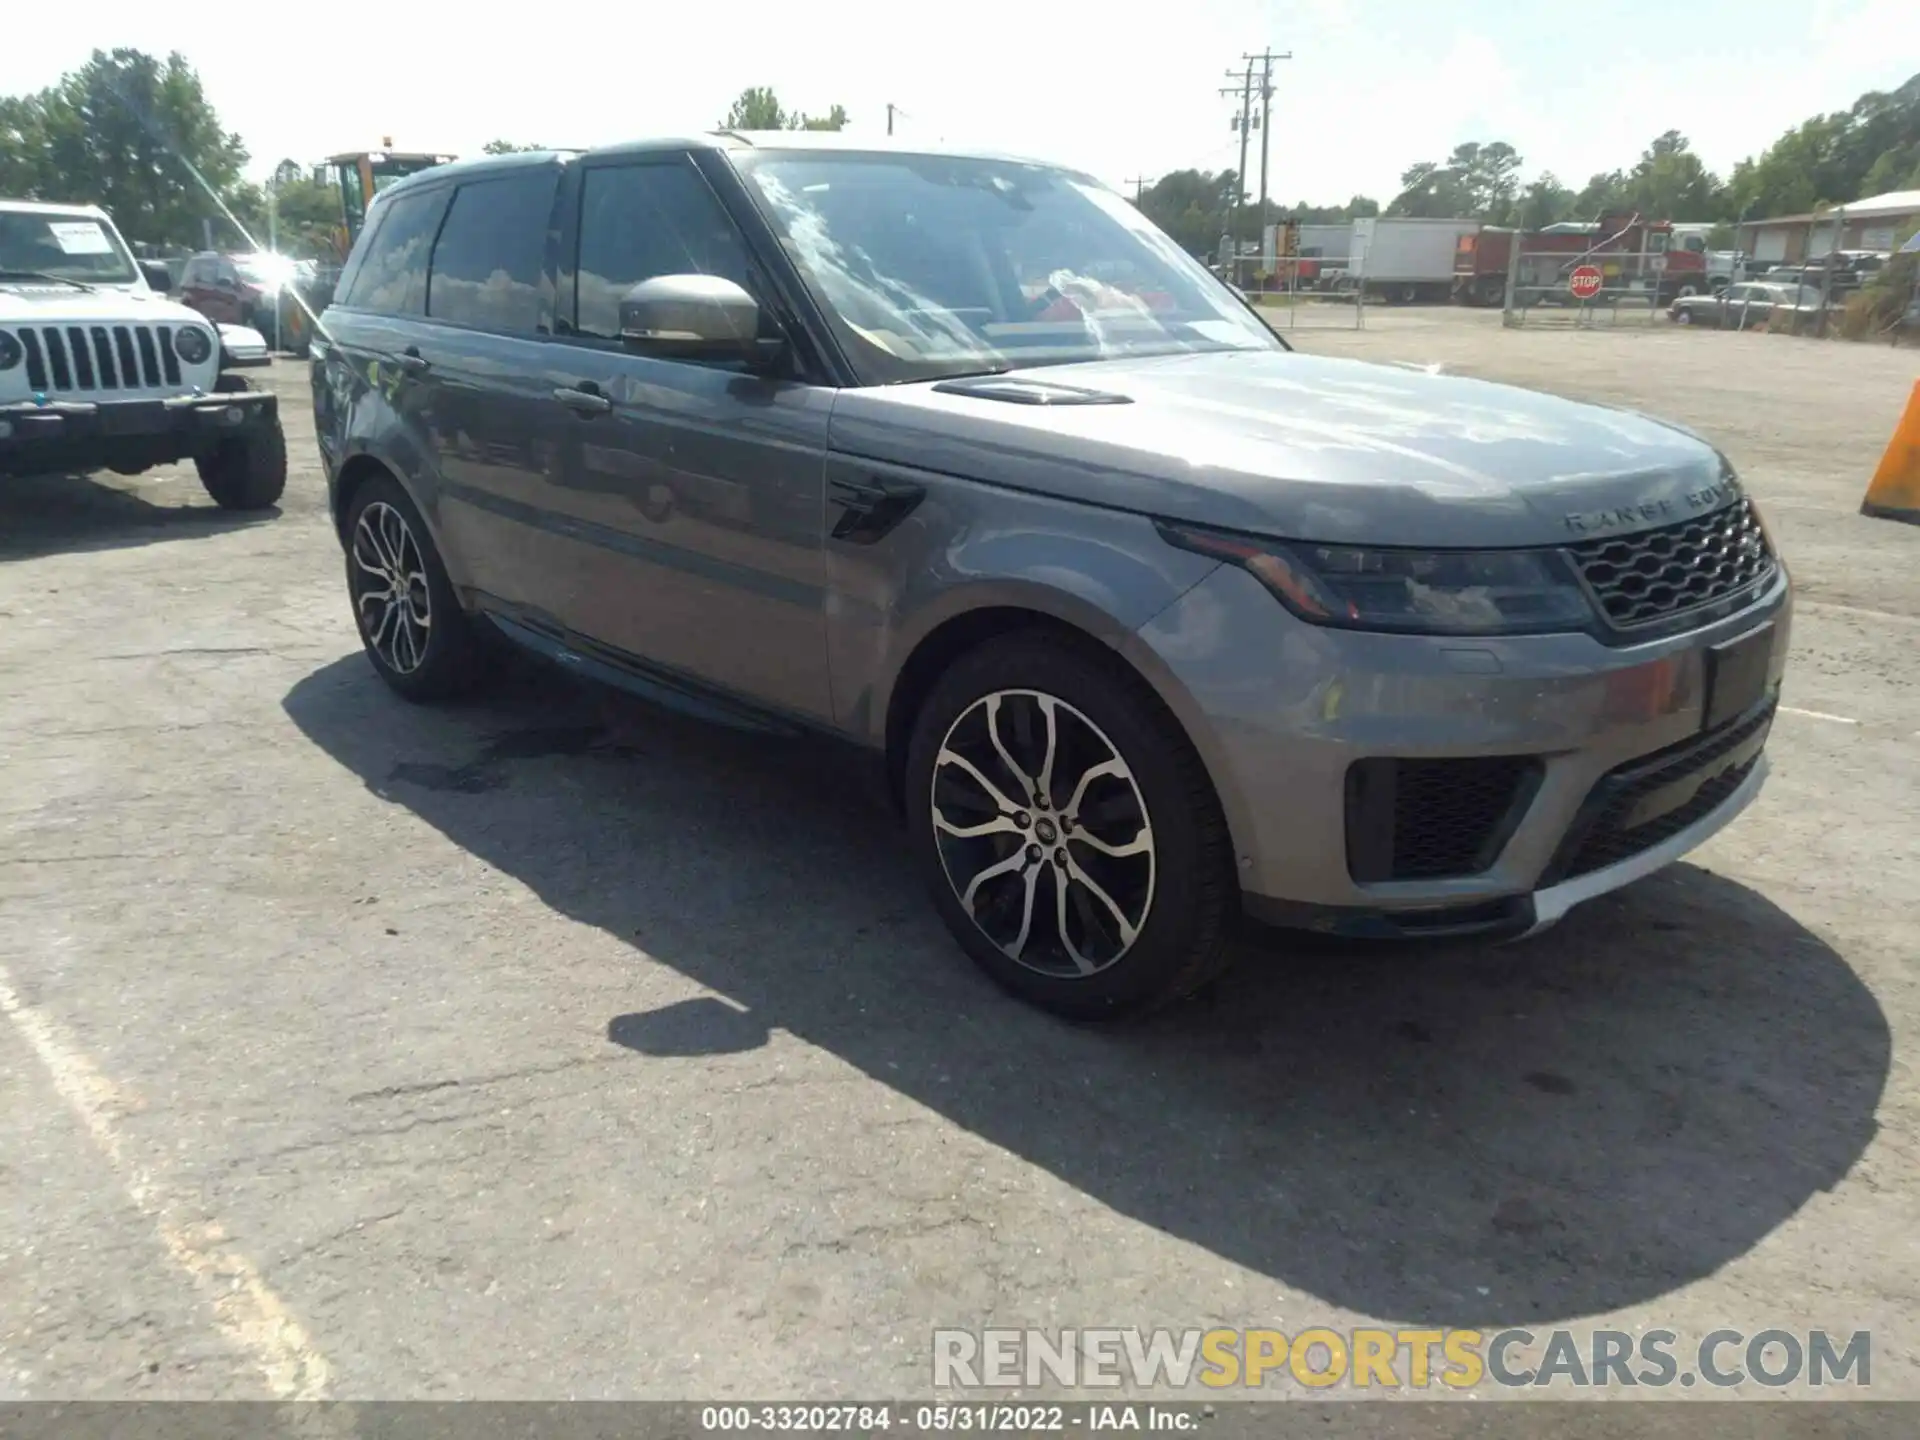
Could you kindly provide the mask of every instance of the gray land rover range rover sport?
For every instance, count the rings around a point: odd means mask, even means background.
[[[441,166],[383,193],[350,259],[311,362],[317,424],[355,617],[374,669],[407,699],[443,698],[472,681],[496,632],[613,683],[744,723],[816,726],[882,755],[919,866],[958,943],[1009,989],[1068,1016],[1121,1015],[1190,990],[1217,970],[1238,915],[1357,934],[1518,936],[1681,856],[1755,797],[1788,640],[1789,583],[1758,511],[1723,457],[1700,437],[1652,419],[1490,383],[1294,353],[1233,293],[1106,187],[1077,172],[1011,159],[902,150],[807,133],[668,139],[584,154],[528,154]]]

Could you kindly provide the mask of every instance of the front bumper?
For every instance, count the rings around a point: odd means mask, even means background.
[[[181,460],[210,451],[226,438],[254,426],[277,424],[277,397],[270,392],[248,391],[158,399],[101,402],[61,401],[0,404],[0,474],[18,475],[105,468],[131,471]]]
[[[1617,648],[1585,635],[1445,639],[1338,631],[1299,623],[1245,571],[1223,566],[1138,632],[1136,659],[1155,679],[1207,763],[1232,831],[1247,911],[1257,919],[1363,936],[1520,934],[1552,924],[1574,905],[1652,872],[1701,843],[1751,803],[1766,778],[1764,748],[1790,638],[1791,598],[1784,570],[1747,609],[1700,630]],[[1370,846],[1365,827],[1380,810],[1356,783],[1383,765],[1447,774],[1452,760],[1469,776],[1512,774],[1511,790],[1462,864],[1432,863],[1434,848],[1445,851],[1452,811],[1431,823],[1433,846],[1404,865],[1392,839]],[[1744,640],[1739,710],[1725,713],[1733,682],[1710,680],[1708,655]],[[1454,802],[1446,792],[1421,791],[1403,781],[1400,796],[1436,795],[1430,813]],[[1404,831],[1416,798],[1389,813]]]
[[[272,354],[265,336],[258,330],[251,327],[224,323],[217,326],[220,339],[222,369],[267,367],[272,363]]]

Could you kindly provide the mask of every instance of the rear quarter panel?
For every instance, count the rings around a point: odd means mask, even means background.
[[[341,487],[342,474],[360,457],[371,458],[400,481],[423,516],[456,587],[467,582],[457,548],[445,543],[437,469],[421,411],[425,398],[420,386],[393,362],[410,340],[412,327],[406,320],[330,308],[322,317],[326,336],[312,345],[311,365],[316,435],[327,476],[336,525],[343,521],[348,498]]]

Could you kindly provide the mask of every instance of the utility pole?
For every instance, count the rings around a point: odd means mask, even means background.
[[[1240,219],[1246,191],[1246,166],[1252,90],[1253,64],[1249,59],[1243,75],[1237,77],[1234,71],[1227,71],[1228,78],[1239,78],[1240,111],[1234,123],[1240,138],[1240,157],[1235,176],[1235,187],[1228,224],[1231,268],[1229,279],[1237,284],[1238,272]],[[1237,93],[1231,88],[1223,88],[1218,92],[1225,97]]]
[[[1274,61],[1292,59],[1291,52],[1276,54],[1268,46],[1258,55],[1245,55],[1250,72],[1255,61],[1261,65],[1261,115],[1262,145],[1260,162],[1259,211],[1259,230],[1264,258],[1268,197],[1268,160],[1269,156],[1271,100],[1274,92],[1272,82]]]
[[[1135,192],[1134,197],[1134,203],[1138,206],[1142,198],[1143,188],[1149,181],[1149,177],[1134,177],[1123,182],[1133,187]]]
[[[894,119],[896,106],[891,102],[886,103],[887,127],[887,133],[889,137],[894,136]]]

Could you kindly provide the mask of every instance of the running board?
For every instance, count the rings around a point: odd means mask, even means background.
[[[689,717],[752,733],[798,736],[809,733],[807,729],[718,696],[693,690],[654,672],[643,673],[615,659],[592,656],[546,632],[491,611],[480,612],[510,640],[559,664],[563,669],[610,686]]]

